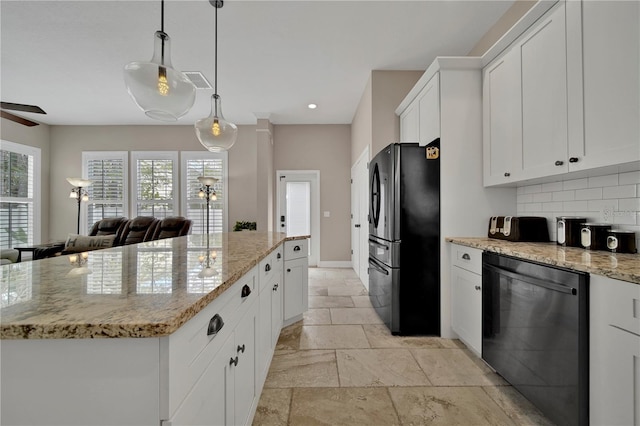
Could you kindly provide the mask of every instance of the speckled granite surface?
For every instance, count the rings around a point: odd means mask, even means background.
[[[604,276],[634,283],[640,284],[640,254],[616,254],[604,251],[591,251],[580,248],[559,246],[555,243],[540,243],[510,242],[501,240],[485,238],[469,238],[456,237],[445,239],[449,242],[534,261]]]
[[[167,335],[175,331],[223,292],[287,239],[283,233],[249,232],[210,234],[209,247],[217,253],[213,268],[217,272],[214,276],[200,277],[203,267],[200,260],[206,252],[206,235],[196,235],[89,252],[84,265],[72,264],[70,256],[66,256],[1,266],[2,280],[0,287],[0,339],[155,337]]]

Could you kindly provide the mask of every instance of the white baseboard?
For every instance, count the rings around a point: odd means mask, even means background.
[[[352,264],[351,261],[319,261],[317,267],[326,268],[352,268]]]

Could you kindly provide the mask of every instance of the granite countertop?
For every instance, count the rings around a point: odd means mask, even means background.
[[[203,266],[198,259],[206,256],[207,235],[194,235],[88,252],[85,260],[80,256],[64,256],[34,261],[1,266],[2,278],[0,289],[0,339],[156,337],[170,335],[232,285],[271,252],[286,240],[307,238],[308,236],[287,238],[284,233],[252,232],[209,234],[209,247],[216,252],[213,276],[202,277]]]
[[[605,251],[591,251],[580,248],[559,246],[555,242],[549,243],[513,242],[483,237],[474,238],[456,237],[448,237],[446,241],[462,245],[534,261],[604,276],[633,283],[640,284],[640,254],[629,254],[613,253]]]

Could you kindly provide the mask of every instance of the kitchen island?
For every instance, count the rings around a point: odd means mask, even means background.
[[[286,257],[285,244],[306,242],[306,237],[288,238],[282,233],[237,232],[175,238],[73,255],[3,266],[0,319],[2,392],[0,423],[5,424],[137,424],[242,424],[251,421],[274,348],[273,340],[261,338],[262,323],[274,324],[278,332],[282,322],[282,310],[261,313],[263,296],[270,301],[283,295],[278,284],[285,285],[282,265]],[[281,300],[273,306],[282,307]]]

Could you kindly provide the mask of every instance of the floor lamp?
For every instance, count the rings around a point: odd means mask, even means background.
[[[84,201],[88,201],[89,199],[88,191],[85,189],[93,183],[92,181],[80,178],[67,178],[67,180],[73,187],[70,193],[69,197],[77,200],[77,234],[79,234],[80,228],[81,202]]]

